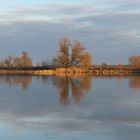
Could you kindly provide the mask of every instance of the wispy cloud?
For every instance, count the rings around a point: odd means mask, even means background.
[[[10,45],[20,47],[25,49],[30,50],[35,47],[37,48],[41,45],[42,50],[46,49],[46,43],[54,47],[51,47],[51,53],[57,51],[56,47],[58,42],[61,38],[66,36],[75,39],[81,40],[94,55],[94,59],[97,63],[101,60],[96,58],[102,55],[105,59],[105,55],[110,52],[115,54],[115,52],[121,49],[125,50],[124,62],[127,62],[128,57],[133,53],[137,53],[140,42],[140,29],[139,31],[140,23],[140,12],[139,5],[140,7],[140,2],[136,0],[137,1],[124,0],[123,2],[119,0],[109,1],[111,0],[101,0],[99,1],[93,1],[95,2],[87,1],[87,3],[83,1],[79,3],[78,2],[60,3],[52,3],[41,5],[33,5],[27,6],[23,5],[12,7],[8,9],[2,10],[0,14],[0,34],[1,42],[2,46],[9,47]],[[105,61],[113,62],[113,60],[109,54],[108,57]],[[135,48],[132,52],[129,51],[132,47]],[[46,54],[44,53],[42,56],[46,57]],[[36,55],[38,53],[33,51]],[[39,41],[40,45],[37,43]],[[37,57],[34,55],[35,59]],[[116,59],[117,61],[117,54]]]

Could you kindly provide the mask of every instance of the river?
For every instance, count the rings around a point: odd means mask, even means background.
[[[23,76],[1,75],[0,78],[0,140],[70,140],[133,140],[140,140],[140,76],[130,76],[108,77],[93,77],[89,76],[73,77],[66,77],[44,76]]]

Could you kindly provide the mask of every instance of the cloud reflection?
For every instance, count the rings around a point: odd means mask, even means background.
[[[53,134],[56,133],[61,133],[78,132],[81,134],[82,132],[89,133],[93,136],[96,134],[100,134],[104,136],[112,136],[112,138],[114,133],[117,139],[126,139],[129,133],[132,137],[133,133],[139,137],[139,133],[140,119],[139,120],[140,112],[139,113],[140,101],[139,103],[140,96],[139,91],[136,91],[135,95],[132,94],[131,87],[128,86],[128,82],[132,82],[136,78],[132,77],[105,78],[97,77],[94,78],[94,86],[92,82],[92,77],[85,77],[87,76],[79,77],[39,77],[32,77],[32,81],[27,91],[30,94],[22,94],[26,92],[23,90],[19,90],[19,87],[14,86],[15,82],[11,85],[6,81],[6,77],[4,78],[0,77],[0,88],[2,92],[0,92],[0,122],[7,126],[9,126],[13,129],[10,131],[21,130],[34,130],[43,132],[47,135],[49,133]],[[10,81],[25,81],[23,80],[13,80],[14,76],[12,76]],[[21,75],[21,79],[25,79]],[[7,78],[8,80],[11,78]]]
[[[25,92],[29,87],[32,81],[32,76],[20,75],[12,76],[14,75],[1,75],[0,78],[0,84],[8,84],[9,86],[20,85]]]
[[[61,77],[57,76],[53,76],[51,80],[52,80],[53,85],[56,87],[57,91],[59,94],[59,100],[62,105],[68,105],[74,102],[75,103],[80,103],[80,102],[87,92],[90,91],[90,90],[92,86],[92,76],[84,75],[83,76],[75,77],[59,76]],[[45,83],[49,81],[50,79],[50,77],[39,77],[42,79],[43,83]]]

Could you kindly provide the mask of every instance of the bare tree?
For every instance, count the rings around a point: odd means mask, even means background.
[[[3,60],[1,58],[0,63],[0,67],[4,67],[5,65]]]
[[[32,61],[30,57],[29,58],[29,53],[25,51],[24,51],[21,56],[9,56],[6,58],[2,60],[0,60],[0,66],[3,67],[31,67],[32,65]]]
[[[131,56],[129,59],[130,64],[134,66],[140,66],[140,56]]]
[[[6,67],[12,67],[13,65],[13,57],[11,56],[7,56],[9,57],[5,58],[4,62]]]
[[[65,67],[69,66],[78,65],[82,65],[89,66],[91,63],[92,58],[90,54],[86,52],[85,53],[85,49],[82,44],[78,41],[74,41],[74,43],[72,43],[69,39],[65,38],[63,39],[59,42],[59,44],[60,50],[58,55],[57,56],[54,60],[55,60],[55,64],[58,66],[65,66]]]
[[[24,67],[31,67],[32,65],[32,61],[30,57],[29,58],[29,53],[27,51],[23,51],[25,52],[22,52],[22,55],[20,59],[21,61],[21,66]]]
[[[22,65],[20,57],[14,57],[13,60],[13,66],[16,67],[22,67]]]
[[[58,55],[57,60],[58,65],[67,67],[70,63],[69,54],[69,49],[71,45],[70,40],[66,38],[62,39],[59,43],[60,50]]]
[[[84,66],[90,66],[92,62],[92,58],[90,54],[87,52],[83,54],[81,58],[81,65]]]
[[[81,62],[82,56],[84,52],[85,49],[79,41],[75,41],[72,47],[71,61],[71,64],[74,65],[79,64]]]

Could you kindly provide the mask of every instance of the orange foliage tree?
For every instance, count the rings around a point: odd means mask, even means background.
[[[91,65],[92,61],[92,57],[89,53],[85,51],[85,49],[82,44],[78,41],[74,41],[74,42],[71,41],[67,38],[62,39],[59,43],[59,45],[60,49],[59,52],[57,56],[54,60],[56,65],[61,67],[66,66],[64,67],[71,66],[87,66]]]
[[[131,56],[129,59],[130,64],[134,66],[140,66],[140,56]]]

